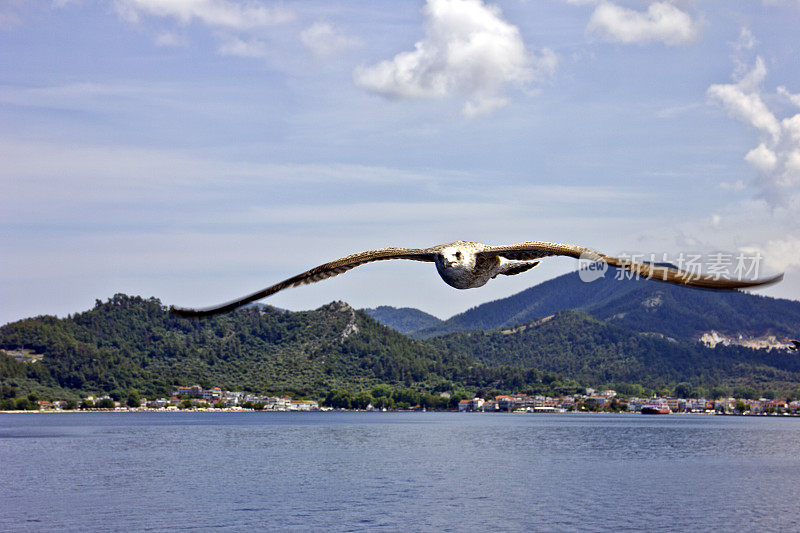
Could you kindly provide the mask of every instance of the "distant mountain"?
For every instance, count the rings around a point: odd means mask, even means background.
[[[267,308],[272,309],[278,311],[285,312],[289,310],[282,308],[267,304],[260,302],[254,302],[244,306],[244,308],[252,308],[263,309]]]
[[[797,336],[800,331],[800,302],[767,297],[741,292],[727,292],[688,288],[646,279],[615,280],[615,269],[610,269],[605,277],[589,283],[581,281],[577,273],[569,273],[530,288],[512,296],[481,305],[436,324],[411,332],[412,337],[427,338],[459,331],[486,330],[506,328],[548,316],[563,310],[571,309],[583,311],[595,317],[634,331],[659,333],[672,338],[695,342],[701,334],[713,330],[733,335],[775,335],[783,337]]]
[[[363,309],[363,311],[369,315],[378,322],[404,334],[417,330],[434,326],[441,323],[441,319],[429,314],[414,308],[399,308],[388,306],[378,306],[380,307]]]

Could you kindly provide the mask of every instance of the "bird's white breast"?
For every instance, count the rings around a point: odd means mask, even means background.
[[[441,249],[435,260],[437,270],[442,278],[448,285],[460,289],[476,288],[485,285],[496,273],[496,268],[490,268],[495,263],[478,260],[476,253],[478,246],[465,246],[451,245]]]

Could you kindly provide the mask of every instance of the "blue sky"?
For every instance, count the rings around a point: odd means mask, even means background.
[[[532,240],[573,242],[611,253],[761,253],[763,273],[786,271],[786,281],[761,293],[800,299],[800,51],[800,1],[667,2],[430,0],[426,2],[291,2],[207,0],[0,1],[0,323],[40,314],[65,314],[84,310],[118,292],[159,297],[166,305],[201,306],[227,301],[348,253],[390,245],[420,247],[461,239],[501,244]],[[576,268],[573,260],[551,259],[525,275],[499,279],[478,290],[458,291],[443,284],[432,266],[413,262],[376,263],[322,283],[277,294],[267,302],[288,309],[309,309],[337,299],[362,307],[384,304],[415,307],[445,317]]]

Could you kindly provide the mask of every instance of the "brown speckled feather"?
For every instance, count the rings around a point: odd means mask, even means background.
[[[612,266],[628,270],[640,277],[693,287],[728,290],[754,287],[776,283],[783,279],[783,274],[768,278],[755,280],[739,280],[720,278],[683,271],[675,268],[653,265],[620,258],[600,253],[585,247],[568,244],[533,241],[512,245],[491,247],[479,254],[492,254],[509,259],[526,260],[537,259],[550,256],[566,256],[576,258],[582,257],[602,260]]]
[[[424,249],[396,248],[392,247],[367,251],[354,254],[323,264],[264,289],[241,298],[216,306],[199,309],[182,308],[173,306],[170,310],[173,314],[183,317],[204,317],[226,312],[260,299],[264,298],[285,289],[321,281],[338,275],[364,264],[377,261],[400,259],[429,262],[434,262],[434,252]]]
[[[564,256],[602,260],[612,266],[628,270],[642,277],[693,287],[730,290],[759,286],[774,283],[782,279],[782,275],[765,279],[748,281],[727,279],[690,273],[675,268],[653,265],[610,256],[576,245],[535,241],[505,246],[488,246],[477,242],[457,241],[424,249],[400,248],[383,248],[354,254],[326,263],[257,292],[221,305],[201,309],[171,308],[173,314],[184,317],[203,317],[225,312],[271,295],[288,288],[316,282],[332,277],[364,264],[377,261],[401,259],[436,263],[437,270],[444,281],[455,288],[464,289],[480,287],[498,275],[514,275],[526,271],[536,265],[538,259],[550,256]],[[523,263],[519,264],[503,264],[500,258]]]

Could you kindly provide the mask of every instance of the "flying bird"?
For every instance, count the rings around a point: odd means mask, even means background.
[[[794,351],[798,351],[799,348],[800,350],[800,341],[796,340],[790,340],[788,341],[792,344],[790,346],[789,344],[789,349]]]
[[[498,275],[516,275],[527,271],[539,264],[540,259],[552,256],[565,256],[603,263],[630,271],[637,276],[688,286],[712,289],[733,290],[776,283],[783,278],[783,273],[770,278],[745,281],[721,278],[684,271],[676,268],[645,263],[610,256],[578,245],[533,241],[504,246],[490,246],[475,242],[458,241],[422,249],[390,247],[353,254],[321,265],[252,294],[220,305],[199,309],[171,307],[171,313],[183,317],[203,317],[226,312],[289,288],[320,281],[343,273],[354,268],[370,262],[401,259],[434,263],[439,274],[447,284],[458,289],[479,288]]]

